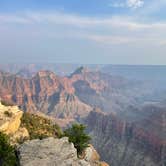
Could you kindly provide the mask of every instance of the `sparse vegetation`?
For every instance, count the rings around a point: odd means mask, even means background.
[[[15,105],[11,102],[3,100],[1,100],[1,104],[5,106],[13,106]]]
[[[72,142],[77,150],[78,155],[81,155],[85,148],[87,148],[89,144],[90,139],[91,140],[90,136],[85,133],[85,131],[86,127],[84,125],[80,124],[73,124],[71,128],[66,129],[64,132],[64,136],[65,136],[69,137],[69,141]]]
[[[13,114],[11,113],[13,112],[5,111],[4,114],[8,117],[12,117]]]
[[[36,115],[28,113],[24,113],[22,119],[21,118],[22,123],[21,121],[21,126],[26,128],[28,130],[30,137],[30,139],[41,139],[52,136],[55,137],[59,137],[57,138],[61,137],[62,133],[62,132],[59,126],[55,124],[52,123],[52,121],[46,118]]]
[[[9,140],[8,136],[0,132],[0,165],[3,166],[16,166],[17,164],[17,159],[15,154],[15,150],[14,147],[13,147],[9,144]]]

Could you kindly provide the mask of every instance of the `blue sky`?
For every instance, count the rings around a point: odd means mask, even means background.
[[[166,64],[166,1],[164,0],[81,0],[4,0],[0,0],[0,57],[1,63],[19,63],[23,62],[30,63],[42,62],[67,63],[91,63],[128,64]]]

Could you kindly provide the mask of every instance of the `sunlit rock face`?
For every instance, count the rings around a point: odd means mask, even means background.
[[[79,100],[79,99],[75,94],[75,90],[70,79],[66,77],[60,77],[56,76],[53,72],[47,71],[39,71],[33,78],[27,79],[6,73],[0,72],[0,96],[3,100],[12,102],[18,105],[25,111],[34,112],[39,111],[46,114],[59,118],[64,118],[73,119],[78,116],[83,116],[87,115],[91,108],[90,106],[83,102]]]
[[[0,103],[0,131],[5,133],[6,134],[10,136],[11,143],[14,143],[21,138],[29,137],[29,135],[27,129],[20,127],[21,123],[21,118],[23,114],[23,112],[16,106],[6,106],[1,104],[1,101]]]
[[[94,107],[98,107],[102,110],[106,112],[115,111],[113,112],[119,111],[130,103],[135,103],[134,99],[132,95],[137,93],[132,93],[124,90],[127,88],[133,89],[133,82],[132,84],[127,80],[123,78],[114,76],[95,71],[90,71],[85,68],[78,68],[75,72],[68,77],[63,76],[58,76],[54,73],[49,71],[40,71],[30,78],[21,77],[17,75],[13,75],[8,73],[0,72],[0,97],[4,100],[13,102],[21,107],[25,111],[33,112],[38,111],[53,116],[57,118],[62,118],[75,119],[78,117],[82,117],[87,115]]]

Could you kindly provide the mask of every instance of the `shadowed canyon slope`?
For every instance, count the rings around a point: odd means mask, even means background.
[[[116,116],[112,114],[108,115],[102,113],[98,111],[91,112],[84,122],[88,127],[88,131],[93,139],[93,143],[101,155],[102,158],[109,163],[114,166],[159,166],[165,166],[166,162],[166,108],[162,108],[150,105],[144,107],[140,110],[135,110],[130,107],[128,113],[124,113],[119,116]]]

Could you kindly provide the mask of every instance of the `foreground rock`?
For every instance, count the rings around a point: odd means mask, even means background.
[[[10,136],[11,143],[13,144],[17,142],[19,140],[24,138],[29,137],[29,136],[28,132],[26,128],[22,128],[20,127],[21,123],[21,120],[23,113],[17,106],[6,106],[1,104],[1,101],[0,104],[0,132],[4,132],[6,134]]]
[[[18,155],[20,163],[21,166],[48,166],[109,166],[105,163],[99,161],[99,157],[95,158],[93,154],[92,154],[94,150],[88,150],[90,154],[86,155],[85,153],[86,159],[78,159],[77,156],[77,152],[73,144],[68,142],[68,138],[66,137],[59,139],[57,139],[50,137],[42,140],[35,139],[37,140],[28,141],[18,147],[17,152],[18,150]],[[94,157],[92,160],[92,156]]]

